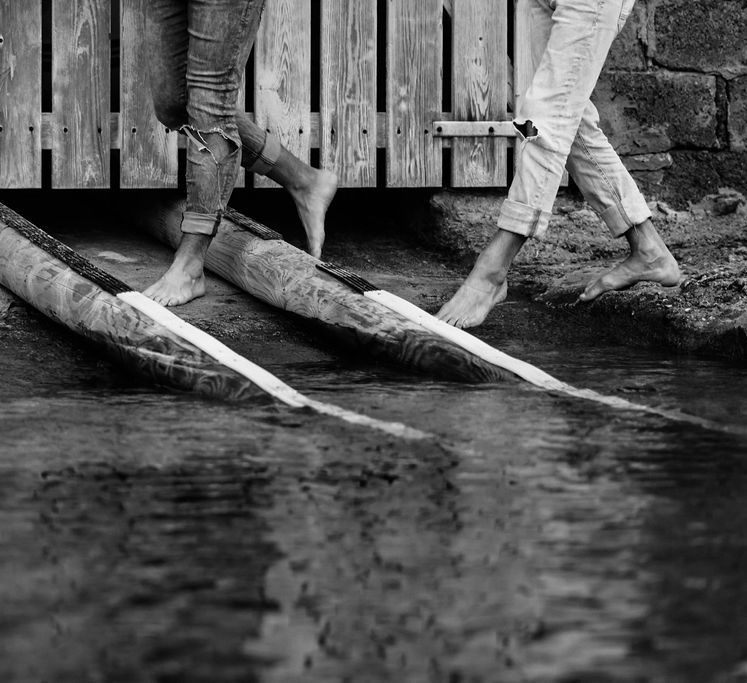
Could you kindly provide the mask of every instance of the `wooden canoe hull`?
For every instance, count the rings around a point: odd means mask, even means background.
[[[269,398],[253,383],[217,362],[196,347],[178,337],[150,318],[75,272],[64,263],[28,240],[4,221],[0,219],[0,283],[19,297],[48,317],[91,341],[140,374],[158,383],[175,389],[189,391],[212,397],[235,400]]]
[[[441,379],[479,383],[518,379],[515,375],[487,362],[356,292],[316,268],[319,260],[282,240],[261,238],[225,217],[208,251],[206,265],[210,270],[268,304],[317,322],[328,332],[342,338],[365,354]],[[135,220],[148,233],[175,248],[181,239],[180,224],[183,202],[179,199],[166,199],[141,209]]]

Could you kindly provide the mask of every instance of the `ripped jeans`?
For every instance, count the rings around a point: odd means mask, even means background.
[[[542,237],[546,230],[565,167],[590,205],[605,222],[613,236],[617,237],[651,217],[646,201],[599,126],[599,115],[590,98],[613,40],[622,29],[636,0],[528,0],[531,8],[531,40],[534,77],[520,105],[514,124],[519,134],[517,145],[517,171],[498,219],[498,228],[529,237]]]
[[[146,41],[150,68],[151,88],[157,117],[162,124],[187,136],[187,202],[182,224],[182,233],[214,235],[234,187],[240,164],[252,171],[267,175],[281,152],[277,139],[255,124],[245,112],[236,109],[244,70],[259,27],[264,0],[146,0]]]

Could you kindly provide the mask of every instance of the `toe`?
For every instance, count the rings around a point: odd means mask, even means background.
[[[600,278],[589,285],[579,297],[580,301],[589,302],[595,299],[603,293],[610,290],[612,288],[605,282],[604,278]]]

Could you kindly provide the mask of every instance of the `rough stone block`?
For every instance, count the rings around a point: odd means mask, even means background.
[[[747,77],[742,77],[729,83],[728,125],[730,144],[731,149],[735,151],[747,151]]]
[[[658,64],[674,69],[717,73],[729,78],[747,74],[747,12],[743,0],[660,0],[651,7],[650,33],[652,37],[650,54]]]
[[[707,195],[719,193],[720,188],[728,187],[742,193],[747,193],[747,154],[739,152],[672,151],[672,156],[674,164],[663,172],[665,175],[662,183],[652,194],[658,198],[666,201],[676,208],[682,208],[697,202]]]
[[[664,151],[664,153],[644,154],[640,155],[628,156],[623,157],[623,161],[626,167],[630,171],[642,171],[644,172],[657,171],[671,167],[673,163],[672,155]]]
[[[600,112],[602,128],[620,154],[647,154],[667,151],[674,147],[710,149],[718,147],[717,127],[716,78],[708,75],[664,72],[641,73],[609,72],[601,78],[593,98]]]
[[[645,50],[647,42],[647,23],[646,4],[642,2],[637,2],[623,30],[613,43],[606,61],[605,70],[644,70],[647,66]]]

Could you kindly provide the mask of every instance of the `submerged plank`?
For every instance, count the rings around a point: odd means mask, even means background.
[[[340,187],[376,187],[376,34],[377,28],[376,5],[368,0],[322,0],[321,7],[322,36],[321,41],[320,132],[321,166],[337,173]]]
[[[41,187],[41,42],[41,0],[0,0],[0,188]]]
[[[234,212],[228,213],[208,251],[206,264],[209,269],[268,304],[317,322],[327,331],[372,357],[384,359],[404,367],[444,379],[472,382],[489,382],[516,378],[513,374],[488,363],[375,302],[366,298],[317,268],[319,261],[280,239],[264,239],[250,232],[256,223]],[[177,200],[142,209],[136,220],[146,231],[173,247],[182,239],[179,227],[183,203]]]
[[[53,320],[91,341],[140,374],[169,387],[224,399],[256,399],[266,396],[256,385],[222,365],[200,350],[90,280],[77,273],[61,260],[52,255],[19,232],[31,224],[0,203],[0,283],[29,304]]]
[[[508,50],[507,45],[507,13],[506,0],[492,0],[489,4],[481,0],[454,0],[453,15],[453,106],[455,121],[490,121],[506,119]],[[476,138],[458,137],[452,141],[452,187],[478,187],[505,186],[507,179],[507,142],[506,138],[490,137]]]
[[[53,188],[108,188],[110,184],[110,50],[111,9],[109,0],[52,0],[53,20],[53,54],[52,77],[54,122],[53,127],[52,184]]]

